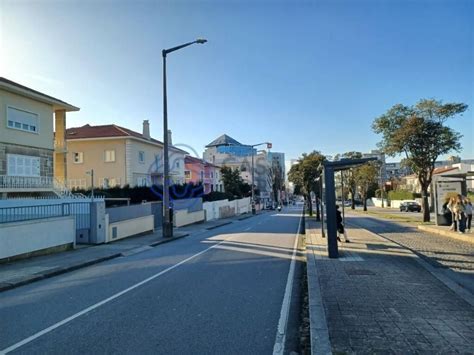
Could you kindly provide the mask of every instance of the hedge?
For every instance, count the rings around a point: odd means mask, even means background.
[[[414,193],[409,191],[403,190],[400,190],[396,191],[389,191],[388,196],[389,200],[411,200],[415,199],[417,194]]]

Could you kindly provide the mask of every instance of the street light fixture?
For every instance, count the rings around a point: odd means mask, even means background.
[[[197,40],[167,49],[162,49],[163,65],[163,113],[164,157],[164,171],[163,178],[164,176],[163,187],[163,221],[162,225],[163,229],[163,237],[168,238],[173,236],[173,227],[170,218],[169,184],[169,153],[168,155],[169,147],[168,130],[167,107],[167,95],[166,72],[166,59],[168,54],[193,44],[203,44],[208,41],[205,39],[197,39]]]

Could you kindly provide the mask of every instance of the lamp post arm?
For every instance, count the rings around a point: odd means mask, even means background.
[[[169,49],[163,49],[162,52],[162,56],[165,57],[166,57],[167,54],[183,48],[189,46],[193,44],[198,43],[197,41],[193,41],[174,47],[173,47]]]

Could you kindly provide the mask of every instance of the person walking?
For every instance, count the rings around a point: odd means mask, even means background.
[[[465,213],[467,218],[466,225],[466,229],[469,234],[471,231],[472,216],[473,210],[472,204],[469,198],[466,198],[465,201],[464,206],[465,204]]]
[[[336,215],[337,229],[338,235],[337,237],[338,241],[342,242],[340,237],[341,233],[344,237],[344,241],[347,243],[350,243],[350,241],[347,237],[347,234],[343,224],[341,211],[339,209],[339,205],[336,205]]]

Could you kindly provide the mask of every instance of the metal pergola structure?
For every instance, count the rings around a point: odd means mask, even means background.
[[[373,156],[372,158],[350,159],[344,159],[337,161],[323,163],[324,189],[327,224],[327,231],[328,253],[329,258],[338,258],[337,230],[336,209],[335,184],[334,172],[345,170],[362,165],[368,162],[379,160]]]

